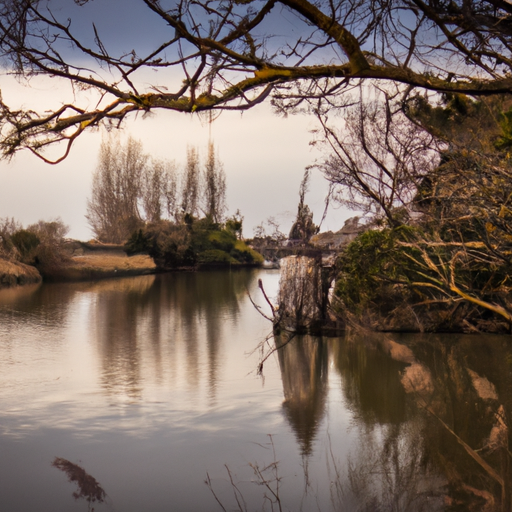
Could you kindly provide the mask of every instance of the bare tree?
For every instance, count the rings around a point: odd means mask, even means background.
[[[173,3],[166,0],[138,0],[129,5],[131,10],[152,16],[152,47],[148,48],[148,38],[134,39],[132,30],[116,31],[127,41],[116,41],[119,48],[134,48],[131,52],[109,50],[112,35],[95,23],[87,30],[83,30],[83,13],[92,7],[90,0],[77,0],[63,4],[54,0],[1,0],[0,5],[0,51],[4,67],[22,77],[45,75],[72,85],[77,94],[75,102],[40,111],[11,109],[5,102],[1,103],[0,148],[6,157],[26,147],[48,161],[43,151],[50,145],[61,142],[65,144],[63,159],[79,135],[103,122],[116,126],[131,113],[165,109],[191,113],[219,109],[248,109],[272,95],[278,108],[297,108],[306,99],[338,97],[357,81],[387,81],[425,90],[483,95],[509,93],[512,89],[512,5],[506,0],[455,0],[451,2],[391,0],[384,2],[369,0],[328,1],[290,0],[266,0],[259,3],[228,0]],[[146,70],[172,69],[173,80],[165,84],[148,83]],[[103,12],[108,27],[122,24],[114,9]],[[276,38],[264,29],[268,27],[280,27],[280,37]],[[88,100],[93,92],[99,100],[97,104]],[[86,88],[89,97],[79,94]]]
[[[204,183],[203,189],[204,201],[204,213],[211,218],[214,222],[218,223],[222,221],[226,208],[226,182],[225,173],[221,162],[216,154],[214,145],[211,141],[208,146],[208,151],[207,160],[205,166],[203,179]]]
[[[197,215],[199,211],[200,183],[200,167],[198,151],[195,147],[189,147],[187,150],[187,161],[184,175],[182,181],[181,205],[182,215]]]
[[[165,210],[169,218],[178,219],[179,215],[178,207],[179,203],[178,190],[178,176],[175,162],[166,161],[164,164],[162,190],[163,199],[165,206]]]
[[[92,196],[88,203],[86,217],[96,237],[100,240],[106,242],[121,243],[128,237],[141,221],[141,215],[139,211],[139,201],[141,185],[141,179],[146,167],[147,157],[143,152],[141,143],[129,138],[125,145],[121,144],[118,138],[108,138],[101,143],[98,165],[93,177]]]
[[[351,208],[364,211],[378,217],[384,217],[391,226],[399,225],[406,218],[409,206],[423,177],[434,169],[439,161],[438,151],[439,143],[433,136],[406,117],[403,111],[401,98],[391,97],[389,92],[374,88],[368,92],[359,91],[360,95],[353,105],[342,109],[342,129],[335,129],[329,119],[330,111],[318,110],[317,115],[321,123],[320,142],[327,150],[327,157],[317,166],[332,185],[331,191],[337,201]]]
[[[163,206],[162,202],[165,183],[165,165],[163,161],[157,160],[153,160],[144,170],[141,182],[141,196],[145,219],[150,222],[157,222],[161,220],[163,211]]]

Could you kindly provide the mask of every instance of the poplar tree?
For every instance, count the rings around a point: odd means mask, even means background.
[[[226,180],[223,166],[216,154],[213,142],[209,142],[207,159],[204,171],[204,213],[217,224],[222,221],[226,207]]]
[[[183,216],[187,215],[196,216],[199,211],[200,181],[200,166],[197,148],[193,147],[189,147],[187,150],[187,159],[184,176],[182,181],[181,208],[182,214]]]

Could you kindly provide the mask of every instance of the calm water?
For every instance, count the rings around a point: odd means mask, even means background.
[[[338,339],[297,338],[265,362],[263,378],[256,375],[260,352],[255,349],[271,328],[250,303],[247,291],[261,303],[256,281],[261,277],[269,294],[276,295],[279,276],[276,271],[185,273],[83,283],[50,284],[0,291],[0,512],[87,511],[88,501],[72,497],[77,488],[52,462],[59,456],[81,466],[100,483],[107,494],[106,502],[93,504],[96,511],[189,511],[222,510],[204,480],[209,477],[214,493],[227,510],[239,510],[235,497],[250,510],[271,510],[271,491],[258,483],[264,477],[280,498],[283,511],[369,510],[444,510],[475,497],[486,502],[501,492],[496,480],[480,467],[442,422],[504,474],[492,448],[484,448],[500,405],[508,413],[512,357],[506,337],[372,335]],[[487,398],[478,395],[474,383],[488,386]]]

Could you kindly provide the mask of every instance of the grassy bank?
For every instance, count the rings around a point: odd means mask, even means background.
[[[89,280],[105,278],[141,275],[151,274],[156,272],[156,266],[152,259],[146,255],[140,255],[129,257],[122,253],[116,254],[99,252],[78,256],[73,256],[64,264],[51,275],[45,276],[45,280],[54,280],[72,281]]]
[[[7,287],[19,285],[37,283],[41,282],[42,278],[39,272],[35,267],[23,264],[23,263],[12,261],[0,258],[0,287]]]

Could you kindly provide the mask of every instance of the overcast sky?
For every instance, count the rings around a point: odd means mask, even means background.
[[[239,208],[244,218],[244,235],[251,237],[256,226],[269,217],[275,217],[284,232],[288,232],[296,213],[299,187],[305,168],[322,155],[308,144],[313,137],[309,130],[315,127],[314,119],[303,115],[284,118],[275,116],[268,105],[261,105],[242,114],[238,112],[225,112],[210,126],[195,115],[158,111],[148,116],[131,116],[124,125],[122,137],[132,136],[142,142],[145,151],[154,157],[173,160],[182,166],[185,162],[187,145],[196,145],[204,155],[210,135],[216,145],[227,176],[227,202],[231,215]],[[10,162],[0,162],[0,217],[14,217],[25,225],[41,219],[48,220],[59,217],[70,226],[70,237],[87,240],[93,236],[85,219],[87,199],[90,195],[92,174],[96,166],[102,131],[98,131],[80,136],[68,158],[57,166],[49,166],[27,152],[19,154]],[[116,46],[115,51],[130,51],[130,47],[122,48],[123,34],[130,33],[130,44],[146,44],[149,32],[153,37],[165,28],[159,20],[153,20],[144,7],[135,17],[134,10],[125,8],[129,2],[118,0],[96,0],[86,6],[78,24],[74,19],[72,27],[84,33],[92,33],[91,20],[95,19],[100,33],[106,34],[105,44]],[[65,102],[74,100],[73,93],[68,85],[55,79],[34,79],[28,84],[21,84],[4,74],[1,78],[2,99],[11,107],[42,108],[57,108]],[[306,198],[317,224],[322,216],[327,185],[320,175],[313,173],[310,191]],[[322,230],[338,230],[353,213],[340,208],[330,212]],[[154,84],[164,83],[169,78],[163,73],[153,73],[148,79]],[[118,23],[110,25],[110,33],[100,22],[108,23],[110,12],[115,9]],[[130,0],[130,4],[140,6],[141,1]]]

